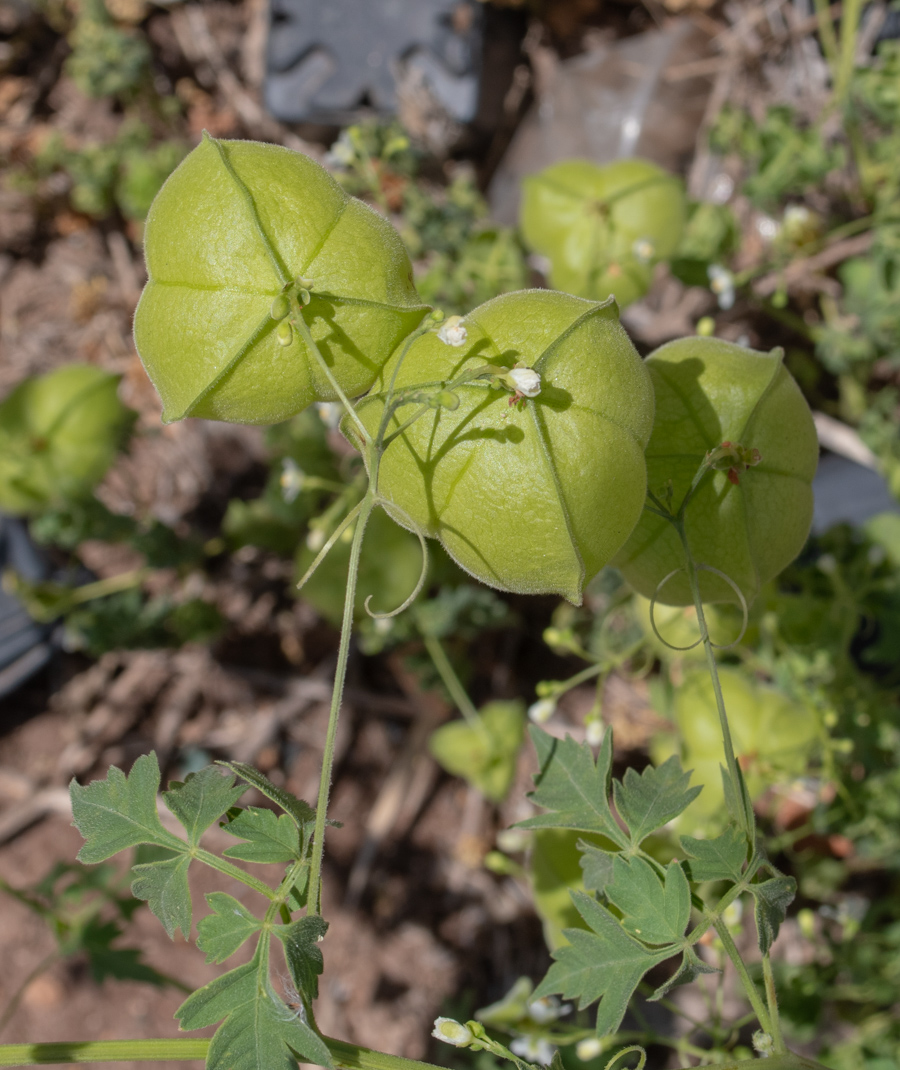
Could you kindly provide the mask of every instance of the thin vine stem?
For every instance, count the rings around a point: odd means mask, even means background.
[[[295,294],[290,294],[289,299],[291,310],[289,319],[291,324],[303,340],[350,418],[355,424],[363,443],[368,443],[370,439],[369,433],[363,424],[347,396],[329,367],[312,336],[303,316],[303,307]]]
[[[724,920],[720,916],[714,923],[715,930],[728,956],[735,968],[760,1024],[763,1030],[774,1037],[774,1029],[769,1012],[758,990],[751,977],[736,945]],[[783,1053],[785,1049],[782,1046],[779,1053]]]
[[[336,736],[347,668],[355,605],[355,599],[362,545],[365,532],[375,501],[373,482],[362,500],[351,545],[339,649],[323,757],[316,811],[308,896],[308,909],[310,913],[320,915],[322,870],[327,809],[331,786]]]
[[[770,1015],[771,1033],[775,1052],[780,1054],[786,1051],[781,1028],[778,1007],[777,994],[770,956],[768,952],[762,956],[762,965],[765,991]]]
[[[687,572],[708,669],[713,688],[722,734],[727,769],[735,800],[739,808],[738,818],[751,846],[755,847],[756,834],[755,821],[742,776],[737,763],[714,652],[705,616],[699,586],[698,573],[687,538],[683,517],[677,517],[673,521],[683,547],[687,564]]]
[[[0,1067],[101,1062],[185,1061],[206,1059],[210,1043],[208,1039],[177,1038],[173,1039],[142,1039],[0,1045]],[[435,1064],[391,1055],[328,1037],[321,1036],[338,1070],[445,1070]],[[828,1070],[822,1064],[791,1051],[766,1059],[766,1070]],[[717,1063],[718,1070],[759,1070],[759,1059],[742,1060]]]
[[[423,634],[423,642],[442,681],[450,694],[452,699],[470,726],[477,731],[486,735],[486,730],[473,703],[458,677],[441,643],[436,637]]]

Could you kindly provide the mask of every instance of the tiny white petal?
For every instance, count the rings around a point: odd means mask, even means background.
[[[466,1047],[471,1043],[474,1037],[470,1029],[466,1026],[451,1018],[439,1017],[435,1021],[432,1036],[446,1043],[459,1047]]]
[[[719,307],[724,310],[730,309],[735,303],[734,275],[725,268],[715,263],[708,266],[708,274],[710,289],[717,295]]]
[[[303,471],[290,456],[282,460],[282,472],[280,478],[280,484],[284,500],[289,503],[293,502],[304,487],[305,475]]]
[[[545,1039],[532,1036],[524,1036],[515,1039],[510,1045],[510,1050],[515,1054],[531,1062],[535,1062],[548,1066],[552,1061],[556,1048]]]
[[[543,698],[532,704],[528,709],[528,716],[531,721],[536,724],[542,724],[547,722],[553,715],[556,709],[556,701],[552,698]]]
[[[467,330],[462,324],[462,317],[458,316],[451,316],[443,323],[437,333],[438,338],[444,343],[454,347],[459,347],[465,344],[467,340]]]
[[[640,238],[635,240],[632,247],[632,251],[636,258],[642,262],[646,263],[652,260],[655,254],[655,248],[651,240],[644,238]]]
[[[306,540],[307,547],[312,551],[317,552],[322,549],[326,541],[326,536],[325,532],[317,528],[314,528],[309,531]]]
[[[586,742],[591,746],[599,746],[602,742],[605,731],[605,727],[602,721],[598,719],[590,720],[586,725]]]
[[[548,996],[527,1002],[527,1011],[530,1018],[539,1025],[555,1021],[571,1010],[571,1004],[561,1004],[557,996]]]
[[[343,415],[343,406],[337,402],[318,402],[316,408],[319,416],[323,423],[330,429],[337,428]]]
[[[512,368],[507,377],[518,392],[526,397],[535,397],[541,392],[541,375],[531,368]]]

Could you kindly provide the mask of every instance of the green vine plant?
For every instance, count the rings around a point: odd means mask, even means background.
[[[400,608],[365,605],[371,616],[388,618],[409,606],[426,582],[427,538],[437,538],[460,567],[494,588],[521,593],[556,593],[579,605],[585,584],[612,559],[635,587],[658,602],[694,605],[721,721],[728,828],[714,838],[681,837],[682,858],[663,864],[648,848],[647,839],[682,813],[699,792],[676,758],[611,781],[612,732],[592,745],[530,729],[540,766],[531,800],[540,811],[518,827],[580,831],[586,882],[571,898],[586,927],[568,930],[532,1000],[573,999],[581,1010],[596,1004],[596,1053],[619,1033],[630,1000],[651,969],[672,963],[651,1000],[712,970],[695,948],[713,930],[737,973],[757,1024],[753,1045],[772,1070],[809,1070],[820,1064],[786,1050],[769,954],[796,888],[767,858],[732,742],[703,602],[733,601],[745,609],[761,585],[793,559],[808,533],[816,443],[808,407],[777,353],[759,354],[710,339],[682,339],[642,362],[619,323],[616,305],[549,291],[525,291],[496,298],[464,317],[447,318],[418,301],[405,251],[393,228],[306,157],[272,145],[205,139],[169,178],[150,211],[146,227],[147,285],[134,323],[138,350],[163,400],[165,421],[191,416],[264,424],[286,419],[317,401],[340,401],[343,433],[362,453],[369,485],[322,543],[304,582],[341,538],[352,531],[341,635],[318,797],[311,807],[246,765],[222,761],[169,786],[161,797],[184,831],[170,832],[156,808],[161,774],[154,754],[140,757],[127,775],[113,767],[105,780],[71,786],[74,821],[85,840],[78,859],[96,864],[137,845],[150,844],[158,854],[133,868],[133,895],[147,902],[170,936],[194,930],[188,871],[197,862],[259,894],[258,911],[221,890],[206,896],[210,912],[197,922],[197,945],[210,962],[223,963],[253,940],[252,957],[188,996],[175,1015],[185,1031],[220,1024],[212,1040],[138,1040],[0,1046],[0,1065],[113,1060],[206,1059],[208,1070],[293,1070],[298,1060],[348,1070],[415,1070],[429,1066],[322,1036],[314,1012],[328,926],[321,884],[335,741],[353,624],[360,556],[368,523],[377,508],[419,537],[423,561],[417,587]],[[490,1053],[524,1070],[537,1066],[488,1035],[485,1022],[438,1018],[433,1036],[452,1045]],[[763,984],[755,982],[726,921],[729,906],[747,895],[753,899]],[[201,846],[203,833],[217,822],[237,841],[218,856]],[[240,862],[279,864],[285,873],[273,888],[241,868]],[[440,673],[463,712],[479,717],[449,671]],[[278,809],[238,805],[251,786]],[[291,983],[280,993],[275,978],[283,958]],[[428,648],[440,671],[447,659],[435,642]],[[755,1060],[718,1063],[736,1069]]]

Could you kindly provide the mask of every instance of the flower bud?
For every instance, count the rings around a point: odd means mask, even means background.
[[[439,1017],[435,1020],[433,1030],[431,1035],[437,1039],[457,1047],[467,1047],[475,1039],[472,1031],[466,1026],[451,1018]]]
[[[445,321],[437,332],[437,337],[444,343],[453,347],[460,347],[466,344],[467,336],[466,327],[462,325],[462,317],[457,315],[450,317]]]
[[[599,1056],[603,1051],[603,1042],[597,1037],[588,1037],[578,1042],[575,1047],[577,1058],[584,1062],[587,1062]]]
[[[526,367],[515,367],[508,374],[506,378],[517,392],[529,398],[536,397],[541,391],[541,375],[533,369]]]
[[[541,698],[531,705],[528,709],[528,718],[534,723],[540,725],[546,723],[555,713],[557,704],[555,698]]]
[[[685,526],[694,562],[721,570],[739,587],[749,604],[764,584],[780,572],[799,553],[810,529],[813,504],[811,484],[818,461],[817,435],[807,403],[783,364],[781,350],[761,354],[717,339],[692,337],[668,343],[646,358],[656,394],[657,417],[647,451],[649,485],[658,487],[672,479],[672,508],[676,513],[699,467],[710,451],[721,451],[725,442],[752,464],[734,481],[731,468],[706,474],[685,511]],[[636,591],[665,605],[686,605],[694,603],[686,573],[680,571],[658,589],[663,579],[686,563],[676,528],[665,519],[646,511],[615,562]],[[738,601],[734,591],[722,578],[704,569],[698,574],[703,601]]]
[[[460,398],[457,410],[430,410],[391,443],[381,458],[378,489],[398,522],[438,539],[462,568],[492,587],[523,593],[558,593],[579,604],[583,587],[622,545],[643,510],[646,483],[643,450],[652,422],[653,402],[646,370],[620,324],[614,302],[599,304],[550,291],[528,291],[500,296],[467,314],[467,343],[456,351],[429,332],[412,343],[397,376],[397,390],[425,382],[443,382]],[[491,378],[533,369],[540,377],[540,392],[528,406],[510,407],[508,392],[491,390]],[[357,407],[362,423],[374,434],[385,407],[384,385],[378,385]],[[389,428],[399,426],[409,414],[403,406],[393,415]],[[457,381],[485,366],[495,370],[488,376]],[[391,383],[396,357],[383,370],[381,384]],[[344,420],[345,434],[356,440],[352,424]]]

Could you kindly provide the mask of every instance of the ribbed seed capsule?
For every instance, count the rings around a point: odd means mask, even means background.
[[[290,308],[289,300],[286,295],[282,294],[274,299],[271,309],[271,317],[275,320],[282,320],[289,314]]]
[[[283,319],[278,325],[276,332],[278,343],[283,346],[287,346],[291,344],[293,337],[293,329],[289,321]]]

